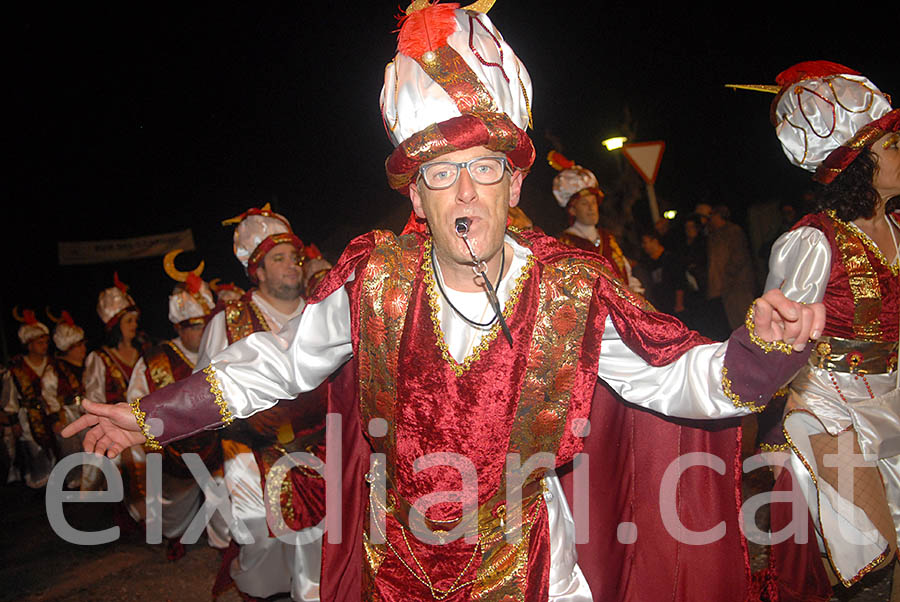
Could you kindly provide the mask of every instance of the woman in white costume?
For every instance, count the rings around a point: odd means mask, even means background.
[[[814,179],[823,184],[818,195],[818,212],[808,215],[773,245],[765,290],[779,288],[794,301],[825,303],[827,319],[824,335],[817,343],[807,365],[791,384],[784,417],[781,448],[790,450],[790,471],[804,492],[830,581],[849,586],[874,569],[894,564],[894,600],[898,589],[896,550],[900,523],[900,406],[897,395],[898,309],[900,302],[898,200],[900,193],[900,111],[891,109],[888,97],[860,73],[837,64],[817,61],[798,64],[778,76],[779,91],[771,111],[784,152],[792,163],[814,173]]]
[[[127,391],[133,369],[139,358],[142,350],[138,332],[139,310],[134,300],[127,292],[128,287],[114,274],[114,286],[101,291],[98,297],[97,312],[104,325],[105,338],[104,344],[90,353],[85,360],[84,385],[86,398],[96,402],[110,404],[127,401]],[[125,478],[125,506],[131,518],[136,521],[143,521],[146,513],[145,496],[145,452],[141,446],[134,446],[121,456],[122,471]],[[82,490],[98,490],[102,482],[100,469],[90,464],[82,467]]]

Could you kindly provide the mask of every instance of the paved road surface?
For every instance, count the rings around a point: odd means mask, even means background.
[[[20,484],[0,487],[0,542],[2,549],[0,560],[0,601],[123,602],[208,601],[220,560],[219,553],[208,546],[204,539],[188,547],[187,554],[177,562],[167,561],[164,545],[146,545],[143,533],[132,533],[111,544],[96,546],[80,546],[67,543],[54,533],[46,517],[44,490],[31,490]],[[77,504],[65,505],[66,516],[74,527],[84,530],[100,530],[114,525],[110,504]],[[886,571],[879,571],[848,591],[841,591],[836,599],[842,602],[882,602],[888,599],[890,577]],[[753,568],[765,567],[765,550],[751,545]],[[219,602],[240,602],[238,594],[232,590],[219,597]],[[751,477],[747,487],[764,486]]]

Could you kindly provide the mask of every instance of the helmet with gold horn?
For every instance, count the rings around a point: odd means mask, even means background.
[[[175,265],[175,259],[184,249],[176,249],[166,254],[163,262],[166,273],[177,282],[169,298],[169,321],[178,326],[201,325],[205,324],[215,305],[213,295],[209,285],[200,278],[205,265],[203,261],[195,268],[189,271],[179,271]]]
[[[217,303],[228,303],[240,299],[247,291],[231,282],[221,282],[221,279],[216,278],[209,281],[209,285],[216,297]]]
[[[23,345],[27,345],[32,341],[42,336],[49,335],[49,331],[48,327],[37,319],[34,311],[30,309],[26,309],[20,313],[18,306],[15,306],[12,312],[14,318],[22,324],[18,330],[18,338]]]
[[[52,338],[57,349],[62,352],[66,352],[75,345],[80,342],[84,341],[85,337],[84,330],[76,324],[68,311],[63,310],[59,317],[54,316],[48,306],[45,310],[50,320],[55,323],[55,326]]]

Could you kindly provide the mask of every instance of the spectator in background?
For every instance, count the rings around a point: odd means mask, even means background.
[[[688,326],[712,338],[707,327],[708,304],[706,295],[708,272],[707,237],[704,230],[702,217],[698,214],[690,214],[684,220],[684,241],[680,259],[685,281],[684,306],[685,310],[680,316]]]
[[[684,312],[685,277],[679,261],[673,252],[666,249],[662,242],[660,234],[654,229],[643,233],[641,238],[643,250],[646,256],[644,260],[645,266],[646,279],[642,281],[646,290],[644,295],[654,306],[659,311],[674,315],[679,315]]]
[[[695,207],[694,214],[698,216],[701,221],[701,224],[704,230],[706,229],[708,225],[709,219],[712,213],[712,206],[707,203],[698,203]]]
[[[743,324],[747,308],[753,300],[756,287],[752,261],[746,235],[740,226],[730,221],[730,211],[726,205],[716,205],[709,216],[708,227],[708,280],[707,299],[711,301],[711,318],[714,322],[711,326],[716,332],[715,340],[723,340],[735,328]]]

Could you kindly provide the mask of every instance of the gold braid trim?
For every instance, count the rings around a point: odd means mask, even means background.
[[[724,395],[731,400],[735,407],[744,408],[756,413],[763,412],[766,406],[757,406],[751,401],[742,401],[738,393],[732,391],[732,382],[727,376],[728,372],[727,368],[723,366],[722,371],[722,384]]]
[[[791,447],[788,443],[776,444],[761,443],[759,446],[760,451],[765,453],[768,452],[786,452],[791,451]]]
[[[887,258],[878,246],[873,242],[871,238],[862,231],[856,224],[839,219],[834,210],[827,210],[826,213],[832,220],[848,229],[853,230],[857,235],[859,239],[879,260],[884,266],[888,267],[894,276],[900,275],[900,257],[895,258],[894,263],[890,263]],[[897,222],[892,216],[888,216],[892,222]]]
[[[425,243],[422,266],[425,276],[426,289],[431,312],[433,330],[444,360],[450,365],[455,374],[459,377],[469,370],[473,363],[479,360],[481,355],[497,337],[500,330],[499,320],[495,321],[491,328],[483,335],[481,340],[469,353],[464,359],[462,363],[458,362],[452,357],[440,326],[440,303],[436,283],[437,276],[434,272],[431,262],[432,244],[429,238]],[[534,261],[534,254],[529,254],[521,273],[517,278],[511,291],[502,313],[505,319],[509,320],[517,304],[526,280],[530,277]]]
[[[772,351],[776,350],[790,356],[793,352],[793,346],[783,341],[768,342],[759,337],[755,332],[755,324],[754,320],[756,301],[748,308],[745,323],[750,339],[767,354]]]
[[[151,450],[158,451],[162,450],[162,446],[150,431],[145,421],[146,419],[146,413],[140,409],[139,405],[142,398],[137,398],[129,404],[132,412],[141,431],[146,439],[145,446]]]
[[[215,397],[215,403],[219,408],[223,423],[227,425],[234,421],[234,417],[227,405],[217,378],[216,378],[214,368],[210,365],[201,371],[206,374],[206,380],[210,386],[210,391]]]
[[[873,570],[885,561],[891,552],[890,547],[860,569],[854,576],[846,577],[841,573],[832,556],[831,549],[832,545],[822,531],[821,536],[829,563],[835,574],[843,585],[848,588],[857,582],[865,575]],[[791,438],[786,426],[782,427],[788,446],[802,464],[808,473],[816,489],[817,514],[821,517],[821,492],[819,483],[815,472],[802,452]],[[804,413],[812,416],[818,420],[813,413],[803,409],[795,409],[788,411],[783,420],[783,425],[793,413]]]
[[[193,370],[194,368],[194,363],[190,361],[182,351],[178,347],[175,343],[170,340],[168,340],[164,343],[169,346],[181,360]]]

